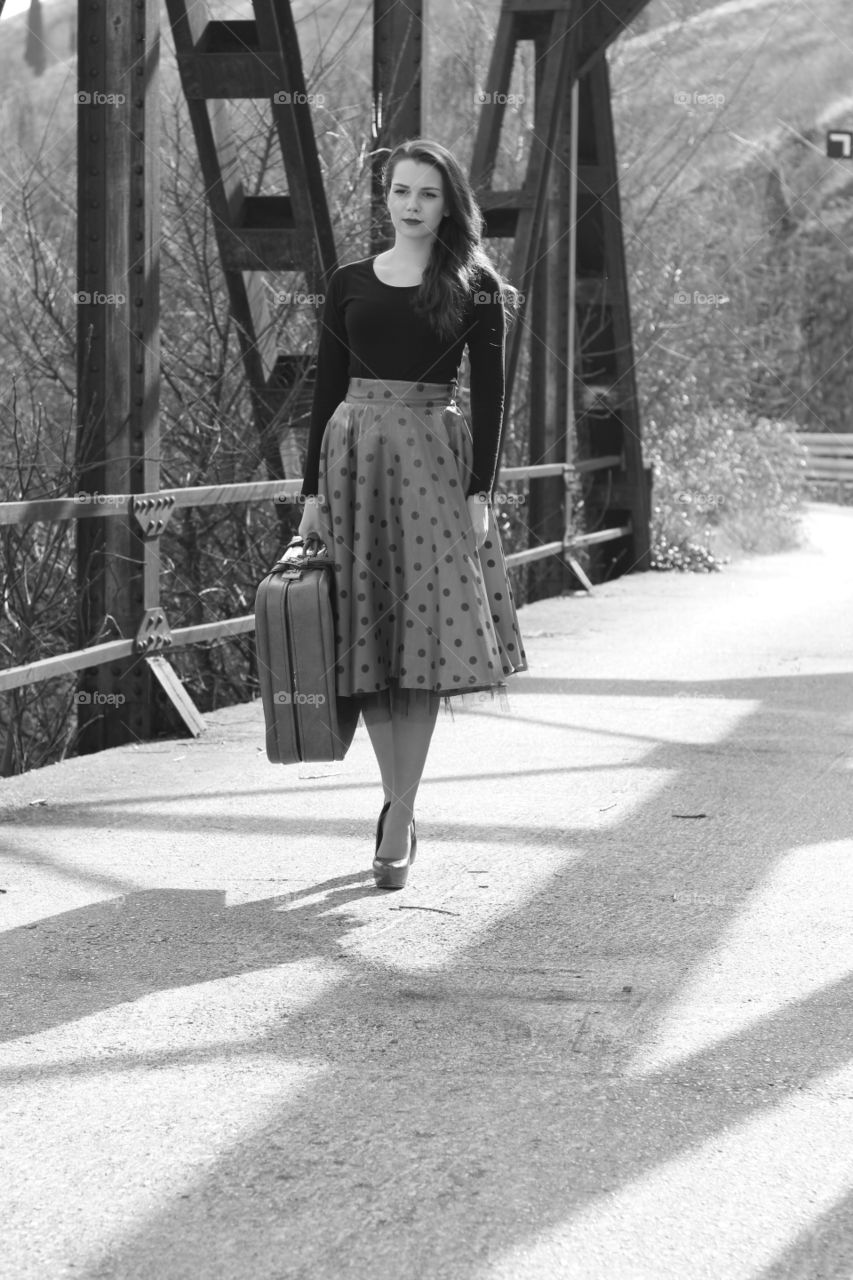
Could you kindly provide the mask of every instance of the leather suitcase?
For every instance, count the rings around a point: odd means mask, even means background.
[[[359,709],[355,699],[337,699],[335,685],[335,629],[332,597],[334,565],[320,539],[303,540],[297,536],[258,587],[255,602],[256,640],[259,679],[266,726],[266,745],[269,761],[282,763],[342,760],[354,736]]]

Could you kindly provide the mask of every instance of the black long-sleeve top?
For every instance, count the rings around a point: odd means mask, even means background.
[[[426,319],[413,311],[411,303],[418,286],[391,286],[377,278],[371,257],[338,267],[330,277],[323,315],[302,493],[305,497],[317,494],[322,436],[328,420],[346,394],[350,377],[440,383],[455,381],[466,344],[470,363],[470,414],[473,443],[473,467],[467,495],[493,490],[499,454],[505,393],[504,372],[505,315],[498,277],[482,267],[466,304],[463,319],[453,340],[439,338]]]

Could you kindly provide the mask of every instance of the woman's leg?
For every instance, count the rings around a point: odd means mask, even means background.
[[[361,700],[362,716],[378,762],[383,786],[385,802],[392,801],[394,793],[394,742],[392,718],[388,690],[379,693],[367,695]]]
[[[391,803],[383,824],[383,837],[378,857],[391,859],[399,858],[406,845],[407,831],[412,821],[416,796],[423,773],[440,703],[440,696],[426,692],[410,691],[407,709],[391,708],[391,729],[393,745],[393,765]]]

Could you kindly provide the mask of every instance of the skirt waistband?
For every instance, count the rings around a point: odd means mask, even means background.
[[[367,379],[360,377],[351,377],[348,386],[346,400],[351,402],[356,401],[394,402],[399,401],[414,403],[437,401],[448,403],[454,399],[456,388],[456,382],[445,383],[411,382],[400,380]]]

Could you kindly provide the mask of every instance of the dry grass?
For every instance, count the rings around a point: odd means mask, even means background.
[[[685,23],[657,38],[653,34],[619,40],[610,54],[619,151],[630,183],[632,165],[651,155],[656,170],[665,172],[697,138],[703,142],[676,180],[681,195],[733,169],[770,162],[778,142],[790,132],[825,126],[825,117],[842,119],[853,103],[850,69],[853,58],[853,9],[848,0],[794,0],[789,5],[768,4],[733,13],[727,4],[723,17]],[[688,104],[674,101],[676,94],[692,99]]]

